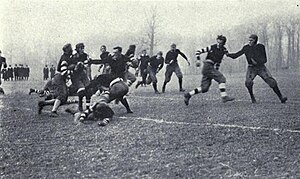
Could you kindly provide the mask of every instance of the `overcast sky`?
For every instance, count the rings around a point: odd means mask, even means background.
[[[22,44],[22,43],[29,44],[35,41],[56,43],[75,42],[81,42],[86,38],[95,34],[112,37],[119,34],[132,33],[132,34],[140,32],[141,28],[145,23],[145,11],[155,5],[160,16],[162,26],[160,30],[162,33],[170,35],[179,33],[183,36],[189,36],[193,34],[200,34],[206,31],[213,30],[217,28],[230,28],[231,26],[243,23],[249,19],[266,15],[287,14],[293,12],[300,12],[300,7],[296,5],[298,2],[300,6],[300,1],[282,1],[236,0],[224,1],[220,0],[184,1],[97,1],[87,0],[83,1],[49,0],[40,1],[36,0],[18,1],[0,0],[1,4],[0,9],[1,26],[0,37],[0,49],[7,43],[11,41]]]

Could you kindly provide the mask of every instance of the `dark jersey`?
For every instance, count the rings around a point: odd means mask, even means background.
[[[106,52],[101,53],[100,55],[100,59],[102,59],[102,60],[107,58],[109,56],[109,52],[106,51]]]
[[[224,56],[228,51],[227,50],[224,46],[220,46],[216,44],[215,44],[211,46],[209,51],[208,52],[206,59],[210,59],[211,60],[215,63],[219,63],[219,64],[221,63]]]
[[[87,88],[86,89],[94,88],[98,88],[98,86],[103,86],[108,88],[109,87],[111,82],[115,79],[117,79],[113,76],[115,75],[109,74],[102,74],[98,76],[95,79],[91,80],[89,85],[85,87]]]
[[[88,55],[85,53],[81,54],[77,53],[73,55],[71,60],[70,63],[71,64],[75,64],[75,65],[79,62],[81,62],[86,65],[87,63],[88,65]]]
[[[178,49],[177,49],[174,51],[171,50],[167,52],[165,62],[167,64],[171,63],[169,64],[174,64],[178,62],[177,59],[178,55],[180,54],[183,58],[187,60],[187,58],[184,53],[183,53]]]
[[[159,59],[158,60],[156,55],[152,57],[148,60],[148,62],[149,66],[153,69],[157,70],[157,69],[161,70],[163,68],[164,62],[164,58],[162,57]]]
[[[234,53],[228,54],[228,56],[235,59],[244,54],[245,54],[247,61],[249,65],[257,65],[259,66],[264,64],[267,62],[267,58],[265,48],[266,47],[262,44],[258,44],[253,46],[247,45],[245,45],[241,50],[236,53]]]
[[[141,55],[138,60],[139,62],[139,68],[142,70],[146,69],[148,65],[148,62],[150,57],[147,55]]]
[[[114,60],[112,56],[108,56],[106,59],[100,60],[93,60],[89,63],[96,64],[103,64],[108,63],[111,68],[111,74],[115,76],[113,77],[118,77],[122,78],[126,77],[124,76],[126,71],[127,63],[128,62],[130,61],[129,57],[126,56],[121,54],[119,58],[115,60]]]

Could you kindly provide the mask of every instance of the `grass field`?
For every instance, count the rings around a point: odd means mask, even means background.
[[[42,87],[45,82],[39,81],[5,82],[2,86],[8,93],[4,96],[0,96],[0,132],[1,136],[0,153],[0,178],[170,178],[295,178],[300,178],[300,75],[295,73],[279,73],[273,75],[277,80],[282,91],[289,99],[286,104],[281,104],[271,89],[260,78],[256,79],[254,89],[258,103],[252,104],[244,86],[244,74],[227,75],[227,88],[229,94],[237,99],[233,102],[221,103],[216,83],[213,84],[209,92],[195,96],[191,99],[189,107],[184,105],[182,93],[178,92],[178,85],[175,76],[168,85],[165,94],[155,95],[151,87],[132,88],[128,100],[134,113],[126,115],[124,106],[111,104],[116,114],[109,125],[105,127],[98,127],[96,122],[88,124],[75,124],[72,117],[63,111],[67,106],[62,106],[59,111],[60,116],[56,118],[49,118],[50,108],[46,108],[41,115],[37,115],[37,101],[39,97],[35,95],[28,96],[29,86]],[[185,76],[184,81],[185,88],[190,90],[199,85],[200,76]],[[159,88],[163,80],[160,79]]]

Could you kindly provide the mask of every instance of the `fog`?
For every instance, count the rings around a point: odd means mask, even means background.
[[[226,30],[252,19],[257,19],[267,16],[282,14],[297,13],[300,9],[296,1],[247,1],[243,0],[219,1],[211,1],[207,0],[199,1],[94,1],[90,0],[80,1],[51,0],[41,1],[34,0],[22,1],[6,1],[1,1],[0,14],[1,15],[0,48],[7,59],[9,63],[27,63],[31,65],[35,64],[36,60],[35,56],[39,56],[39,62],[44,63],[48,62],[47,58],[51,58],[57,61],[62,52],[61,49],[65,43],[72,43],[74,47],[77,42],[84,42],[86,45],[86,50],[93,57],[98,57],[100,45],[107,44],[109,49],[116,45],[120,45],[126,47],[132,43],[136,43],[135,36],[140,36],[145,26],[147,16],[147,12],[151,7],[156,7],[159,18],[159,31],[160,44],[156,47],[166,51],[172,42],[178,43],[179,46],[184,45],[185,39],[195,37],[200,38],[208,33],[211,34],[222,31],[226,35]]]

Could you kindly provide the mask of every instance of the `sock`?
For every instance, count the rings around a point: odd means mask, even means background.
[[[159,91],[157,89],[157,83],[153,83],[153,87],[155,91]]]
[[[220,83],[219,86],[220,93],[222,98],[227,96],[226,90],[226,86],[225,83]]]
[[[195,89],[189,92],[189,93],[191,96],[197,94],[201,92],[201,87],[199,87]]]
[[[273,88],[272,87],[273,90],[279,98],[280,99],[282,99],[282,95],[277,85]]]
[[[182,82],[183,82],[182,78],[179,78],[179,88],[182,89]]]

